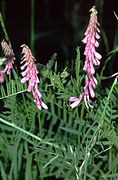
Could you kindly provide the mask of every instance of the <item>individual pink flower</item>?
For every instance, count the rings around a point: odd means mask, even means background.
[[[87,29],[84,35],[85,35],[85,38],[81,41],[86,45],[84,53],[86,60],[85,58],[85,63],[83,69],[83,70],[87,72],[87,74],[85,78],[85,82],[84,91],[80,94],[79,98],[74,97],[70,97],[69,100],[71,102],[73,102],[70,106],[73,108],[77,106],[81,101],[84,97],[84,101],[87,108],[90,106],[91,108],[91,98],[93,98],[95,97],[95,93],[94,90],[97,84],[97,81],[95,77],[94,78],[95,72],[95,66],[97,66],[100,64],[100,60],[102,57],[97,51],[96,53],[96,49],[99,45],[98,40],[100,37],[99,35],[100,31],[99,26],[100,26],[97,19],[97,13],[98,13],[94,6],[93,6],[90,11],[91,12],[90,19]]]
[[[13,65],[15,60],[15,56],[12,48],[10,44],[8,44],[4,39],[1,43],[2,51],[3,49],[4,54],[5,58],[4,56],[5,60],[4,61],[5,67],[2,71],[1,69],[1,74],[5,75],[3,74],[7,73],[5,74],[10,74],[11,72],[12,67],[13,69]]]
[[[73,102],[70,106],[73,108],[77,106],[81,101],[84,96],[84,92],[80,94],[79,98],[75,97],[70,97],[69,100],[71,102]]]
[[[36,61],[32,54],[31,49],[30,51],[29,47],[24,44],[24,45],[20,46],[22,47],[22,53],[23,55],[21,63],[22,66],[21,67],[22,73],[21,73],[23,77],[21,81],[23,83],[25,83],[27,80],[29,83],[27,91],[30,92],[32,92],[34,100],[34,101],[36,104],[39,110],[43,109],[41,108],[48,109],[47,105],[42,101],[42,97],[40,91],[39,93],[38,87],[39,81],[37,68],[35,62]]]

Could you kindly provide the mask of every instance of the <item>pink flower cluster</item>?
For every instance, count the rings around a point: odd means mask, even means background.
[[[96,53],[96,49],[99,45],[98,40],[100,37],[99,35],[100,31],[99,26],[100,26],[97,19],[97,13],[98,13],[94,6],[93,6],[90,11],[91,12],[90,19],[87,29],[84,35],[85,35],[85,38],[81,41],[86,45],[84,53],[85,57],[86,57],[85,62],[83,69],[83,70],[87,72],[87,74],[85,78],[85,82],[84,91],[80,94],[79,98],[75,97],[70,97],[69,100],[71,102],[73,102],[70,106],[73,108],[77,106],[81,101],[84,97],[84,101],[87,108],[90,106],[91,106],[91,98],[93,98],[95,97],[94,88],[96,87],[97,83],[97,81],[94,75],[95,75],[95,69],[94,67],[99,65],[100,64],[100,60],[102,57],[97,51]]]
[[[39,109],[41,110],[42,106],[44,109],[48,109],[47,105],[42,101],[42,97],[40,91],[39,93],[38,86],[39,80],[37,75],[38,73],[35,62],[35,58],[33,56],[31,51],[28,46],[24,45],[22,45],[22,53],[23,55],[21,63],[22,65],[21,67],[22,73],[21,73],[23,77],[21,81],[22,83],[26,83],[24,82],[29,81],[29,85],[27,90],[28,92],[32,92],[34,100],[34,101]],[[13,67],[14,59],[15,61],[15,56],[10,44],[8,44],[4,39],[1,43],[1,46],[4,53],[4,58],[1,58],[2,62],[2,64],[5,64],[4,70],[0,65],[0,82],[3,82],[4,80],[4,74],[10,74]]]
[[[40,91],[39,93],[38,87],[39,79],[37,75],[38,73],[37,68],[35,63],[35,59],[32,54],[31,49],[30,51],[29,47],[24,44],[24,45],[20,46],[22,47],[22,53],[23,55],[21,63],[22,66],[21,67],[22,73],[21,73],[23,77],[21,81],[22,83],[26,83],[24,82],[29,81],[29,85],[27,90],[28,92],[32,92],[34,100],[34,101],[36,104],[39,110],[43,109],[41,108],[48,109],[47,105],[42,101],[42,97]]]
[[[12,48],[11,47],[10,43],[9,45],[4,39],[1,43],[2,50],[3,50],[5,58],[4,56],[4,58],[5,68],[2,70],[0,70],[0,82],[3,82],[4,80],[4,74],[7,73],[5,74],[10,74],[11,72],[12,67],[13,69],[13,64],[15,60],[15,56]]]

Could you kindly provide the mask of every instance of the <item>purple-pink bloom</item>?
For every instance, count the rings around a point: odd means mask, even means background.
[[[98,52],[97,53],[95,48],[99,46],[98,40],[100,37],[99,35],[100,31],[99,26],[100,26],[97,19],[97,15],[98,13],[96,9],[95,10],[95,6],[93,6],[90,11],[91,12],[90,19],[87,29],[84,35],[85,35],[85,38],[81,41],[86,45],[85,49],[84,54],[86,57],[85,63],[83,69],[85,71],[89,73],[90,74],[95,74],[94,64],[95,66],[96,64],[96,66],[100,64],[100,60],[102,57]]]
[[[42,101],[42,97],[41,94],[38,89],[38,85],[36,85],[35,88],[35,90],[32,90],[32,94],[33,94],[34,101],[39,109],[41,110],[41,107],[45,109],[48,109],[47,105]]]
[[[97,66],[100,64],[100,60],[102,57],[97,51],[96,53],[96,49],[99,45],[98,40],[100,37],[99,32],[100,34],[99,24],[97,19],[97,15],[98,13],[94,6],[93,6],[90,11],[91,13],[89,23],[86,32],[84,33],[85,37],[82,41],[86,45],[84,53],[85,57],[85,63],[83,69],[83,70],[87,72],[87,76],[86,74],[85,81],[84,92],[81,93],[79,97],[80,98],[73,97],[75,98],[71,97],[69,99],[70,102],[74,102],[71,105],[72,108],[77,106],[81,101],[83,98],[84,96],[84,101],[87,108],[90,106],[91,106],[91,98],[93,98],[95,97],[95,93],[94,90],[97,84],[97,81],[95,77],[94,78],[95,72],[95,66]]]
[[[7,73],[5,74],[10,74],[11,72],[12,67],[13,69],[13,65],[15,60],[15,56],[12,48],[10,44],[9,44],[4,40],[2,40],[1,45],[2,49],[4,53],[4,62],[5,66],[3,70],[0,70],[0,82],[3,82],[4,80],[4,74]]]
[[[84,96],[84,92],[80,94],[79,98],[75,97],[70,97],[69,100],[71,102],[73,102],[70,106],[73,108],[77,106],[81,101]]]
[[[28,92],[32,92],[34,100],[34,101],[36,104],[39,110],[43,109],[41,108],[48,109],[47,105],[42,101],[42,97],[41,94],[38,89],[39,80],[38,76],[38,72],[35,62],[36,61],[32,54],[32,53],[28,46],[24,44],[24,45],[20,46],[22,47],[22,53],[23,55],[21,63],[22,66],[21,67],[22,72],[21,73],[23,77],[21,80],[22,83],[25,83],[27,80],[29,83],[27,90]]]

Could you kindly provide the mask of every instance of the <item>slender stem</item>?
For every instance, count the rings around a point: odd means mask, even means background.
[[[112,161],[113,163],[112,156],[112,149],[110,149],[109,152],[109,172],[111,172],[112,168]],[[112,178],[111,177],[111,179],[112,179]]]
[[[4,19],[5,21],[6,17],[6,1],[1,1],[1,12]]]
[[[11,94],[6,96],[0,97],[0,100],[3,99],[14,96],[18,94],[20,94],[26,92],[27,90],[26,89],[15,93],[13,93]]]
[[[82,107],[81,111],[80,120],[78,132],[78,146],[80,150],[80,142],[81,134],[82,122],[84,114],[85,105],[84,104],[84,100],[82,103]]]
[[[35,135],[27,131],[22,128],[19,127],[13,123],[7,121],[1,118],[0,117],[0,122],[4,123],[5,124],[18,130],[21,132],[22,132],[28,135],[33,138],[34,138],[42,143],[43,143],[56,148],[59,148],[59,146],[53,143],[46,141]]]
[[[19,127],[13,123],[7,121],[1,118],[0,117],[0,121],[5,124],[18,130],[36,139],[40,141],[41,141],[41,138],[40,138],[29,132]]]
[[[26,118],[27,116],[29,120],[29,114],[27,108],[27,106],[24,94],[22,92],[23,101],[23,105],[24,103],[26,114]],[[25,122],[25,119],[24,120]]]
[[[40,111],[38,109],[38,115],[39,127],[39,131],[41,137],[42,134],[42,128],[40,116]]]
[[[34,9],[35,5],[34,0],[31,0],[31,26],[30,39],[30,45],[33,53],[34,55],[34,44],[35,38],[34,25],[34,19],[35,21],[34,16],[35,18],[34,13]]]
[[[90,152],[87,152],[87,154],[85,158],[85,163],[84,176],[83,180],[84,180],[88,179],[86,178],[87,174],[87,166],[88,160],[90,156]]]
[[[10,42],[6,29],[3,19],[1,12],[0,14],[0,20],[3,31],[5,35],[5,39],[9,42]]]
[[[76,77],[78,85],[80,84],[80,78],[79,80],[80,70],[80,48],[79,47],[75,50],[77,51],[77,55],[75,63],[75,69]]]

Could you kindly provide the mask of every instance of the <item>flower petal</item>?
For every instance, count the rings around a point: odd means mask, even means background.
[[[70,105],[72,108],[76,107],[80,102],[76,101]]]
[[[45,109],[48,109],[47,105],[43,102],[41,102],[41,106]]]
[[[99,53],[95,52],[95,56],[97,59],[101,59],[102,57]]]
[[[68,100],[71,102],[78,101],[78,98],[76,97],[70,97]]]

